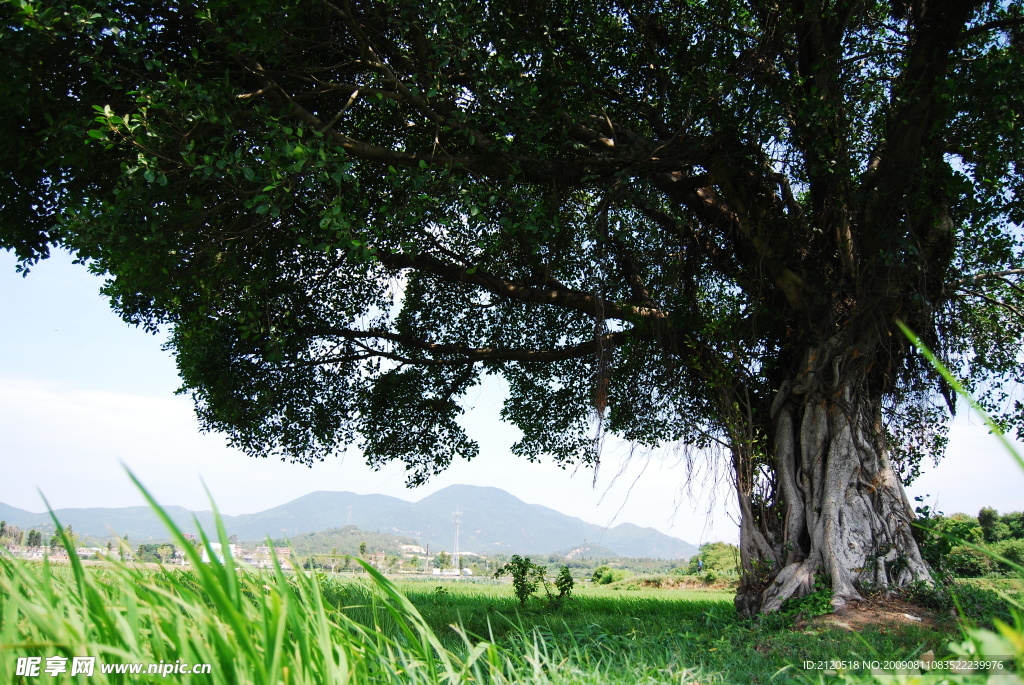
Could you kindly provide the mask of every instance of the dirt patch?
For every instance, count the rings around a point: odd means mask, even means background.
[[[838,628],[850,631],[857,631],[869,627],[917,625],[926,628],[935,629],[941,618],[933,612],[907,603],[897,599],[880,597],[858,602],[851,602],[844,608],[834,613],[817,617],[805,623],[802,627],[813,626],[827,628]]]

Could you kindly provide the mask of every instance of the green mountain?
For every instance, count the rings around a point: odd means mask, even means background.
[[[310,555],[331,553],[334,549],[339,554],[358,556],[360,552],[360,547],[364,542],[369,553],[383,552],[398,555],[403,554],[402,545],[418,545],[417,541],[411,538],[361,530],[354,526],[348,526],[292,536],[288,540],[292,553],[301,558]]]
[[[547,507],[526,503],[498,488],[454,485],[414,502],[383,495],[362,495],[346,492],[316,492],[259,513],[223,517],[227,531],[243,540],[280,539],[352,525],[359,529],[412,538],[435,553],[443,550],[454,551],[455,537],[454,511],[460,512],[460,551],[482,554],[546,554],[587,544],[602,547],[624,557],[683,558],[697,554],[697,548],[683,540],[665,535],[654,529],[628,524],[607,528],[566,515]],[[132,543],[166,539],[166,533],[154,514],[146,506],[115,509],[63,509],[55,512],[64,525],[71,523],[78,534],[104,537],[128,535]],[[53,530],[48,514],[35,514],[0,504],[0,517],[24,529]],[[193,513],[180,507],[167,507],[168,514],[187,532],[194,532]],[[205,530],[213,531],[211,512],[195,513]]]
[[[584,544],[576,547],[557,551],[554,556],[564,557],[567,561],[575,560],[578,561],[586,561],[598,559],[602,560],[606,560],[618,558],[623,556],[607,548],[598,545]]]

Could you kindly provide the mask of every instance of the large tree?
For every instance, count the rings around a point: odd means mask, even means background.
[[[340,0],[105,3],[20,0],[4,8],[3,161],[1,237],[29,266],[55,244],[72,250],[107,280],[114,308],[129,322],[169,329],[183,383],[206,427],[224,432],[244,451],[309,463],[354,443],[372,466],[401,459],[416,484],[478,449],[459,421],[466,392],[486,375],[502,375],[510,387],[501,416],[523,430],[512,450],[526,458],[596,465],[605,432],[645,447],[677,443],[730,460],[741,514],[742,611],[770,610],[827,575],[839,602],[930,576],[912,535],[913,510],[903,490],[926,454],[941,452],[949,392],[897,329],[901,319],[1011,421],[1004,388],[1021,371],[1020,202],[1024,81],[1021,1],[680,2],[603,0],[515,3]]]

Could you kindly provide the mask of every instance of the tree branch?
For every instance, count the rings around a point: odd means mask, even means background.
[[[329,328],[311,331],[314,335],[333,336],[348,340],[368,354],[412,365],[454,366],[483,361],[551,362],[591,356],[602,350],[617,346],[626,340],[627,332],[609,333],[576,345],[559,348],[543,350],[521,348],[475,347],[427,342],[414,337],[386,331],[360,331],[343,328]],[[372,342],[388,342],[423,351],[432,355],[453,357],[448,359],[440,358],[418,359],[397,353],[372,347]],[[351,360],[352,355],[332,355],[308,362],[313,365],[321,365]]]
[[[980,273],[953,281],[945,285],[945,289],[949,290],[958,289],[966,285],[973,285],[983,280],[996,279],[1001,279],[1007,276],[1016,275],[1024,275],[1024,269],[1011,269],[1002,271],[984,272]]]
[[[536,287],[522,281],[505,279],[478,269],[446,263],[430,255],[422,254],[415,255],[397,254],[377,249],[376,256],[385,267],[397,270],[411,269],[436,276],[448,282],[476,285],[494,294],[523,302],[552,305],[581,312],[599,319],[614,319],[629,321],[640,319],[663,320],[667,318],[667,313],[660,309],[652,307],[611,303],[598,296],[558,286]]]

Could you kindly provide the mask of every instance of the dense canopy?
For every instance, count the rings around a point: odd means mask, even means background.
[[[8,3],[0,46],[5,62],[0,244],[15,249],[28,265],[58,244],[110,277],[105,290],[124,319],[151,327],[169,323],[184,390],[193,394],[201,420],[248,452],[309,463],[355,443],[371,465],[401,459],[415,484],[478,449],[459,421],[467,391],[491,373],[509,383],[502,417],[523,431],[513,450],[526,458],[595,464],[604,432],[647,446],[677,443],[724,451],[732,462],[742,517],[743,610],[772,609],[825,572],[841,602],[869,585],[897,585],[929,577],[908,525],[914,516],[900,483],[918,474],[923,456],[941,453],[949,392],[896,328],[903,320],[1011,423],[1023,408],[1006,393],[1020,375],[1022,122],[1022,2],[735,2],[588,1],[511,3],[330,0],[188,3],[168,2]]]

